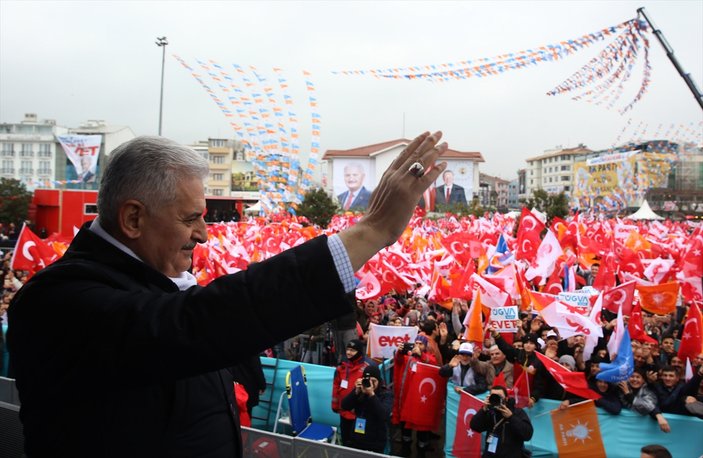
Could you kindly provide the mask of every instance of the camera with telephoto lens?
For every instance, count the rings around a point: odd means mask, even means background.
[[[362,387],[367,388],[371,387],[371,381],[370,376],[366,376],[362,378],[361,383]]]
[[[494,409],[503,405],[504,404],[504,400],[503,399],[500,395],[494,393],[489,395],[488,400],[489,404],[488,408],[490,409]]]

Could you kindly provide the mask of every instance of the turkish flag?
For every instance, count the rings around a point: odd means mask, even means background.
[[[679,285],[677,281],[649,286],[636,285],[636,289],[639,291],[641,308],[653,314],[665,315],[675,311],[676,303],[679,289]]]
[[[603,293],[603,308],[613,313],[618,313],[618,306],[622,306],[623,314],[630,316],[634,299],[634,294],[636,283],[635,281],[629,281],[607,291]]]
[[[23,225],[12,255],[10,266],[13,270],[25,270],[32,274],[47,266],[59,258],[52,247],[36,235],[25,225]]]
[[[356,288],[355,294],[357,299],[364,300],[368,300],[376,298],[381,295],[381,287],[380,283],[375,275],[371,272],[366,272],[360,281]]]
[[[458,298],[468,300],[472,298],[472,284],[471,277],[474,272],[474,262],[469,262],[460,274],[452,280],[451,286],[449,292],[452,298]]]
[[[703,318],[699,306],[694,302],[690,307],[685,319],[682,337],[678,352],[678,356],[683,360],[694,360],[699,354],[703,353]]]
[[[481,456],[481,433],[473,431],[470,427],[471,418],[483,407],[483,402],[477,398],[468,393],[461,391],[457,415],[455,434],[452,449],[452,455],[459,457],[472,458]]]
[[[573,372],[562,366],[558,363],[545,356],[538,352],[534,352],[550,374],[564,390],[586,399],[600,399],[601,395],[591,390],[588,386],[584,372]]]
[[[530,395],[530,387],[528,375],[527,371],[523,370],[515,381],[512,389],[514,398],[516,403],[516,407],[524,408],[528,407],[529,403]],[[516,365],[518,367],[522,367],[517,365]]]
[[[600,263],[600,268],[593,282],[592,287],[600,291],[606,291],[615,287],[616,283],[615,272],[616,272],[615,263],[615,256],[611,251],[606,257],[604,261]]]
[[[654,339],[645,333],[640,304],[636,304],[631,310],[630,318],[627,326],[631,339],[641,342],[648,342],[654,344],[659,343]]]
[[[541,242],[534,258],[525,274],[526,279],[531,280],[538,276],[544,279],[549,277],[555,269],[557,265],[557,261],[564,253],[556,237],[552,231],[547,228],[547,232]]]
[[[552,411],[551,416],[554,434],[559,458],[578,458],[582,457],[597,458],[605,458],[606,455],[600,431],[597,412],[593,401],[587,401],[569,407],[563,410],[556,409]]]
[[[439,367],[422,363],[410,363],[414,365],[408,370],[403,388],[403,399],[400,414],[400,419],[405,422],[408,428],[421,431],[428,431],[437,430],[440,422],[446,396],[446,379],[439,375]]]
[[[525,259],[529,261],[535,258],[539,247],[541,243],[540,233],[545,229],[545,225],[527,208],[523,206],[517,237],[516,259],[519,260]]]

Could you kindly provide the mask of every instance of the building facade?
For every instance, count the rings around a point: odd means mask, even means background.
[[[545,151],[544,154],[527,159],[526,177],[526,185],[525,198],[530,198],[535,190],[542,189],[551,194],[557,194],[563,192],[570,196],[573,189],[573,166],[577,159],[592,152],[585,145],[581,144],[574,148],[564,148],[558,147],[554,149]]]
[[[321,159],[324,167],[322,181],[327,192],[337,197],[338,203],[343,208],[348,207],[346,200],[356,192],[351,188],[356,188],[361,196],[366,196],[375,188],[383,173],[412,140],[402,138],[396,140],[344,150],[327,150]],[[447,169],[436,181],[435,186],[426,197],[434,204],[441,205],[448,196],[451,204],[469,204],[473,198],[478,198],[480,189],[479,164],[485,161],[480,152],[465,152],[449,149],[442,156],[441,160],[448,163]],[[448,187],[455,190],[450,195],[443,192]],[[356,206],[355,202],[363,203],[355,197],[352,204]],[[366,205],[358,205],[363,209]]]
[[[57,158],[66,157],[56,141],[56,135],[61,135],[69,132],[65,127],[57,126],[54,120],[39,120],[36,114],[30,113],[25,114],[24,120],[17,123],[0,123],[0,178],[7,178],[19,180],[31,191],[39,187],[49,187],[56,178],[57,166]]]

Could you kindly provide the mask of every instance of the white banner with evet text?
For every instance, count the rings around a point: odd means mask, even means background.
[[[379,358],[388,359],[392,358],[399,344],[406,343],[413,343],[417,336],[418,330],[416,327],[384,326],[371,323],[369,326],[368,343],[369,355],[373,358]]]

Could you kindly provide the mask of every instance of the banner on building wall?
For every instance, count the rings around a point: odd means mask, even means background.
[[[444,172],[438,177],[435,183],[436,201],[437,204],[446,204],[450,205],[467,204],[472,200],[474,191],[474,162],[467,160],[451,160],[446,160],[448,165]]]
[[[376,185],[375,169],[371,159],[362,158],[358,159],[338,159],[333,162],[333,189],[338,203],[343,210],[365,210],[368,206],[371,194]]]
[[[74,166],[78,180],[84,183],[90,183],[95,182],[98,160],[102,138],[102,135],[59,135],[57,138],[67,156]]]
[[[574,175],[573,206],[581,208],[591,208],[601,211],[617,211],[638,206],[648,189],[656,187],[666,187],[668,176],[674,156],[673,154],[647,153],[638,152],[634,154],[627,153],[608,155],[597,161],[593,160],[574,163]]]

